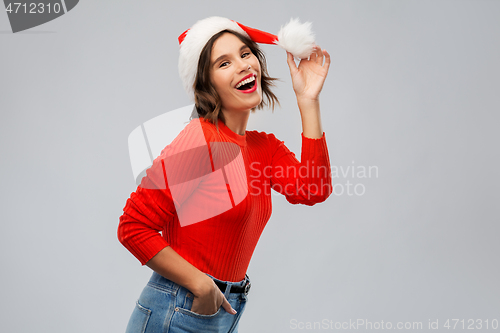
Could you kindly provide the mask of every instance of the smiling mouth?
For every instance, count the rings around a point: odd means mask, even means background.
[[[250,90],[255,86],[256,82],[256,76],[253,76],[239,83],[236,87],[237,90],[243,91]]]

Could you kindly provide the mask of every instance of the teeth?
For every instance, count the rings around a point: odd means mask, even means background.
[[[243,81],[238,84],[237,84],[236,88],[242,87],[241,86],[254,81],[255,80],[255,76],[253,76]]]

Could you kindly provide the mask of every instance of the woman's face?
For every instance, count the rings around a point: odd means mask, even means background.
[[[221,99],[223,111],[247,111],[259,105],[262,100],[261,77],[261,70],[259,62],[256,56],[251,52],[250,48],[237,37],[230,33],[225,33],[215,41],[212,50],[210,65],[210,76],[211,82]],[[242,81],[247,81],[247,84],[241,85]]]

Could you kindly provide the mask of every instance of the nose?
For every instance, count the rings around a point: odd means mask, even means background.
[[[239,62],[238,67],[239,65],[238,69],[239,67],[240,72],[243,72],[251,69],[251,65],[246,62],[242,59]]]

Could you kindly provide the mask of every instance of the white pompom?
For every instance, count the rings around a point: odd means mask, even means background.
[[[307,59],[313,51],[313,47],[315,44],[315,38],[311,28],[311,22],[300,23],[298,19],[294,19],[292,18],[289,23],[282,27],[278,33],[278,41],[275,43],[295,56],[294,57],[302,59]]]

